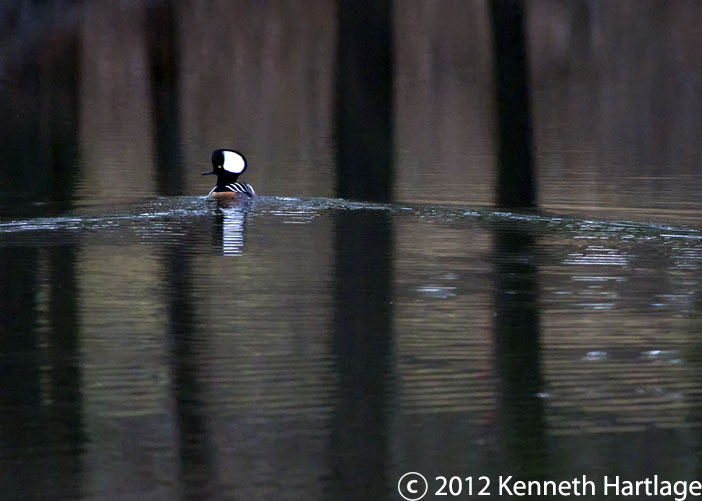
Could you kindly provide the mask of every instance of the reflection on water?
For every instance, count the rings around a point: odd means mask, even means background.
[[[330,463],[332,467],[332,493],[334,499],[383,499],[391,496],[393,480],[389,475],[390,452],[389,447],[389,425],[393,407],[394,360],[393,271],[391,264],[393,251],[393,230],[391,218],[387,211],[365,210],[352,212],[340,210],[334,216],[334,320],[332,334],[332,347],[334,355],[334,370],[337,379],[336,402],[330,422]],[[358,224],[359,219],[364,221],[363,225]]]
[[[700,4],[639,1],[633,18],[626,3],[529,1],[527,17],[540,212],[514,213],[493,210],[494,160],[490,33],[485,2],[409,0],[367,24],[332,2],[95,2],[66,5],[26,2],[0,7],[0,306],[0,490],[5,498],[76,498],[394,499],[396,479],[409,470],[434,475],[512,474],[524,479],[565,479],[586,474],[691,479],[700,477],[702,401],[698,383],[702,372],[702,234],[700,228],[698,56]],[[241,148],[251,163],[245,179],[266,194],[254,203],[228,204],[205,199],[210,151],[225,146]],[[357,74],[354,66],[367,59],[357,36],[365,27],[381,35],[373,43],[393,48]]]
[[[217,242],[221,242],[221,251],[224,256],[238,256],[242,255],[245,242],[245,230],[247,217],[254,205],[254,202],[233,200],[228,202],[217,201],[218,208],[216,221],[217,229],[215,233]]]
[[[285,491],[292,498],[392,498],[396,478],[414,469],[430,475],[470,470],[494,476],[507,470],[524,478],[567,478],[577,474],[617,473],[634,477],[650,472],[675,478],[694,478],[697,453],[700,401],[697,386],[700,356],[695,336],[702,326],[699,295],[702,264],[702,234],[669,226],[609,223],[428,206],[383,205],[328,199],[261,198],[253,207],[222,207],[201,197],[170,197],[102,216],[78,211],[67,217],[2,224],[2,341],[3,469],[14,474],[1,489],[14,494],[97,498],[159,496],[262,498]],[[51,471],[40,483],[29,481],[39,471]]]
[[[498,387],[501,439],[507,454],[506,470],[522,477],[549,479],[546,412],[543,397],[546,392],[542,371],[542,360],[538,278],[539,268],[539,259],[535,237],[530,230],[521,223],[496,225],[494,232],[494,268],[495,272],[494,327],[496,370],[499,381]]]
[[[224,255],[235,256],[241,255],[244,244],[244,221],[245,215],[241,210],[233,209],[229,209],[222,212],[221,221],[217,221],[222,225],[222,252]]]

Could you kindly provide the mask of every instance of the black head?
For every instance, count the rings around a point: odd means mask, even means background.
[[[213,168],[212,172],[202,173],[205,175],[217,174],[218,178],[218,184],[235,182],[239,175],[243,173],[247,167],[246,159],[243,154],[237,151],[228,149],[218,149],[213,152],[211,157]]]

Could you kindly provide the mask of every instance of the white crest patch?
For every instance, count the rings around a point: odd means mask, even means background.
[[[244,171],[246,167],[246,163],[243,157],[237,153],[232,151],[223,151],[224,159],[223,168],[228,171],[235,174],[240,174]]]

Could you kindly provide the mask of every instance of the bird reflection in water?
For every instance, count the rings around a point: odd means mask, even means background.
[[[222,199],[217,201],[217,210],[215,219],[216,229],[215,233],[216,245],[221,247],[223,256],[241,256],[243,253],[243,249],[245,241],[245,227],[247,216],[251,211],[254,204],[253,200],[242,201],[239,199]]]

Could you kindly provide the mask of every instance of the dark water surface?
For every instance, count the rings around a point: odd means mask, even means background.
[[[2,412],[0,423],[2,491],[12,497],[127,499],[189,497],[320,499],[395,499],[394,484],[406,470],[432,475],[512,474],[527,478],[563,479],[583,474],[696,478],[698,470],[702,400],[698,385],[702,367],[700,288],[702,277],[702,232],[678,227],[509,214],[442,206],[351,203],[339,200],[262,197],[254,205],[226,207],[200,197],[166,197],[106,210],[95,206],[61,216],[0,222],[2,269]]]
[[[515,214],[493,207],[495,168],[490,36],[486,2],[409,0],[393,10],[392,105],[375,126],[384,133],[383,165],[362,167],[390,181],[388,203],[343,200],[338,185],[339,165],[354,166],[354,151],[336,151],[335,73],[337,24],[335,2],[9,2],[0,11],[0,499],[399,499],[396,482],[408,470],[434,476],[489,476],[495,499],[497,477],[561,480],[587,475],[598,482],[604,474],[638,481],[656,475],[672,481],[702,479],[702,166],[701,3],[681,1],[564,2],[535,0],[527,8],[539,211]],[[221,146],[244,150],[250,166],[242,178],[263,195],[255,203],[229,206],[206,199],[210,151]]]

